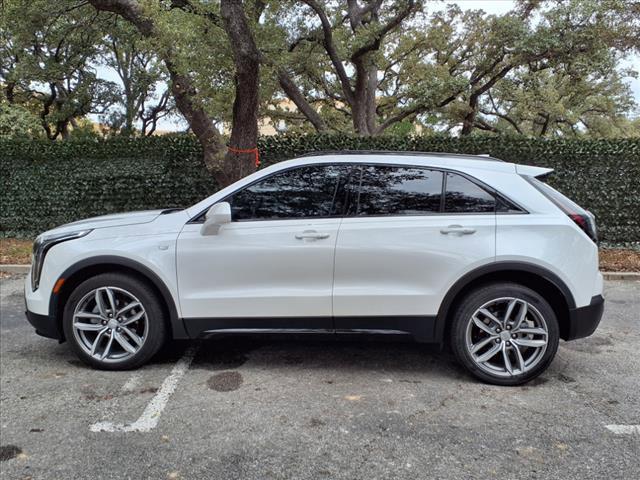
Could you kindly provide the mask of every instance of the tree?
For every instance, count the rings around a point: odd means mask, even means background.
[[[36,114],[48,139],[66,138],[88,114],[101,114],[118,134],[131,135],[139,124],[142,135],[153,134],[159,120],[177,108],[203,147],[205,161],[221,187],[253,171],[259,119],[266,117],[295,131],[347,131],[361,135],[402,134],[445,130],[463,135],[507,132],[528,135],[628,135],[636,125],[625,117],[635,107],[618,66],[628,51],[640,51],[640,6],[631,0],[517,0],[512,11],[498,16],[450,5],[444,10],[429,11],[431,3],[420,0],[287,0],[276,2],[261,0],[59,0],[6,0],[0,30],[0,84],[5,102]],[[96,65],[101,62],[118,73],[122,86],[97,78]],[[221,124],[232,126],[228,140],[221,132]]]
[[[301,0],[282,4],[270,14],[270,20],[279,25],[283,32],[281,43],[277,48],[288,53],[277,58],[282,68],[290,72],[308,104],[320,113],[324,124],[340,130],[351,129],[360,134],[373,135],[382,133],[397,123],[410,122],[429,128],[435,123],[448,130],[458,129],[463,136],[479,128],[489,130],[480,114],[491,92],[514,75],[526,72],[562,70],[567,62],[582,63],[585,76],[596,74],[608,55],[618,58],[633,48],[638,48],[638,7],[628,0],[570,0],[563,2],[519,1],[511,12],[501,16],[487,15],[481,10],[463,10],[455,4],[429,15],[423,3],[402,1],[374,2],[326,2]],[[306,10],[312,10],[314,17],[303,16]],[[309,120],[318,130],[317,122]]]
[[[0,51],[0,75],[4,86],[5,100],[10,104],[29,106],[27,110],[36,110],[47,138],[54,140],[61,137],[66,138],[77,121],[90,113],[103,113],[115,102],[114,85],[98,78],[90,63],[96,55],[100,37],[100,24],[95,16],[88,16],[74,8],[66,9],[57,4],[43,0],[30,1],[22,0],[8,0],[4,5]]]
[[[553,70],[530,71],[524,69],[507,78],[489,94],[480,106],[474,127],[486,131],[544,137],[555,136],[589,136],[598,138],[627,136],[633,133],[632,125],[625,115],[637,106],[633,100],[628,86],[622,81],[613,61],[608,68],[604,67],[598,72],[585,72],[581,65],[567,64]]]
[[[607,97],[607,110],[617,116],[621,111],[615,107],[630,108],[634,104],[629,101],[630,94],[624,87],[615,69],[620,55],[634,48],[638,41],[628,29],[630,19],[625,12],[627,2],[610,1],[606,2],[574,1],[563,3],[541,12],[542,17],[534,27],[530,21],[532,9],[518,8],[512,14],[493,20],[487,31],[499,33],[498,42],[487,42],[492,47],[485,49],[487,60],[500,61],[494,69],[497,73],[491,77],[510,82],[509,76],[516,78],[523,72],[531,79],[537,79],[549,86],[553,82],[559,89],[574,88],[574,92],[558,92],[561,98],[567,98],[574,112],[585,119],[592,113],[604,114],[604,104],[596,105],[592,103],[597,96],[600,101]],[[462,134],[468,134],[482,122],[475,122],[481,110],[481,97],[490,95],[490,90],[481,87],[473,90],[468,96],[468,111],[463,121]],[[521,34],[508,25],[512,18],[524,20]],[[554,109],[552,102],[562,101],[551,96],[546,98],[546,90],[540,98],[545,99],[550,110]],[[542,121],[542,131],[546,130],[547,119]],[[569,116],[559,120],[574,123]],[[504,45],[516,45],[511,52]]]
[[[146,45],[144,40],[132,26],[120,18],[116,16],[100,51],[101,63],[116,72],[122,84],[118,97],[118,108],[114,108],[107,117],[107,122],[114,131],[126,136],[134,135],[136,122],[140,121],[142,135],[152,135],[155,131],[159,120],[173,113],[175,105],[167,88],[163,88],[169,78],[163,65],[154,52]]]
[[[390,2],[375,0],[363,4],[356,0],[349,0],[346,4],[313,0],[304,0],[300,2],[284,2],[268,14],[268,21],[276,23],[284,32],[279,49],[289,53],[284,56],[275,52],[279,84],[285,93],[318,131],[322,131],[339,119],[331,118],[331,112],[339,112],[349,119],[355,132],[362,135],[372,135],[380,133],[394,122],[380,124],[377,98],[379,84],[378,75],[384,62],[385,42],[391,36],[400,35],[422,7],[422,2],[413,0],[398,0]],[[266,58],[273,62],[267,53]]]

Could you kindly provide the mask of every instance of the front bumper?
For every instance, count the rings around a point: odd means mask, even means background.
[[[42,315],[34,313],[28,310],[25,311],[27,319],[32,326],[36,329],[36,333],[44,337],[56,339],[62,341],[63,337],[58,326],[56,320],[47,315]]]
[[[569,310],[568,321],[561,330],[561,337],[565,340],[572,340],[587,337],[593,334],[600,322],[604,311],[604,299],[602,295],[592,297],[590,304],[586,306]]]

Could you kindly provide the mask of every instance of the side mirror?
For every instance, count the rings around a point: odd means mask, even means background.
[[[213,235],[217,235],[222,225],[226,224],[231,222],[231,205],[227,202],[221,202],[213,205],[207,212],[205,216],[205,221],[202,226],[200,232],[202,236]]]

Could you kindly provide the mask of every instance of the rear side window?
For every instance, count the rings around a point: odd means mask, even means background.
[[[496,200],[494,196],[466,178],[460,175],[452,173],[446,173],[444,213],[481,213],[494,212],[496,209]]]
[[[349,214],[357,216],[401,215],[420,215],[431,214],[440,212],[443,180],[443,172],[421,168],[384,166],[380,165],[362,165],[360,172],[360,188],[357,190],[357,173],[353,181],[355,193],[351,195]]]
[[[329,217],[342,214],[344,207],[344,185],[347,180],[351,167],[344,165],[318,165],[293,169],[275,174],[245,188],[225,199],[231,205],[232,221],[287,219]]]
[[[574,211],[580,213],[585,213],[584,209],[567,197],[546,183],[534,177],[526,177],[529,182],[542,193],[550,199],[564,211],[569,212]]]

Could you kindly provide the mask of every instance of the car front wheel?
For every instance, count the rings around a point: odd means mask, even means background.
[[[498,385],[518,385],[528,382],[542,373],[550,364],[556,353],[559,340],[559,329],[555,312],[546,300],[536,292],[522,285],[510,283],[496,283],[481,287],[468,295],[458,306],[454,314],[451,335],[452,348],[456,357],[468,371],[481,380]]]
[[[161,347],[166,335],[165,321],[162,307],[154,291],[143,281],[135,277],[118,273],[104,273],[91,278],[77,286],[70,296],[64,308],[63,326],[66,338],[80,359],[93,367],[110,370],[121,370],[135,368],[147,362]]]

